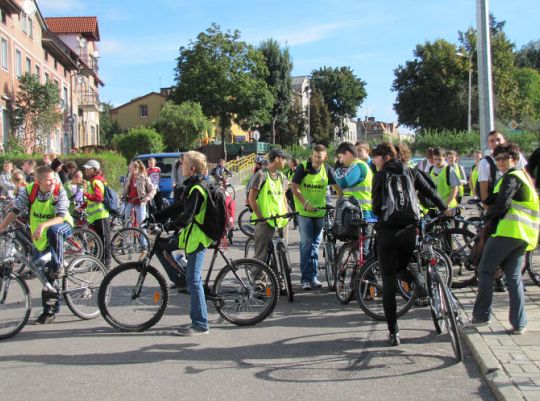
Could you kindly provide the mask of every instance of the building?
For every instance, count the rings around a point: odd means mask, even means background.
[[[309,110],[311,89],[310,86],[310,81],[308,76],[299,76],[295,77],[292,77],[292,90],[293,102],[299,105],[304,112],[305,117],[307,122],[307,129],[304,138],[300,141],[302,145],[310,144],[311,139],[307,137],[309,137]]]
[[[165,103],[167,98],[166,95],[167,88],[163,88],[160,93],[156,92],[152,92],[134,99],[111,110],[110,115],[112,121],[117,123],[120,130],[125,131],[140,126],[148,126],[154,123],[158,117],[162,108]]]
[[[97,49],[95,42],[99,41],[99,31],[96,17],[62,18],[44,18],[34,0],[0,0],[1,20],[0,25],[0,123],[2,146],[6,147],[10,138],[15,135],[24,136],[24,131],[14,132],[12,121],[19,85],[19,77],[25,73],[35,74],[41,83],[54,82],[58,88],[61,101],[56,110],[62,113],[63,121],[52,132],[41,136],[43,141],[36,143],[31,136],[24,139],[26,148],[32,150],[37,149],[47,152],[53,151],[61,153],[68,152],[72,147],[99,144],[99,106],[98,87],[102,84],[97,74]]]
[[[360,141],[371,142],[392,141],[399,141],[400,135],[395,122],[389,123],[380,121],[376,121],[375,117],[370,117],[366,116],[364,120],[357,121],[357,140]]]

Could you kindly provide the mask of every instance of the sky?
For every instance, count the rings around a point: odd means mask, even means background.
[[[174,84],[174,70],[180,46],[186,46],[213,23],[217,23],[224,30],[240,30],[242,39],[256,46],[265,39],[272,38],[289,48],[293,63],[293,76],[305,75],[322,66],[350,66],[357,77],[366,82],[367,96],[357,113],[357,117],[374,116],[377,120],[389,122],[398,121],[393,106],[395,95],[391,90],[395,69],[413,58],[413,50],[417,44],[441,38],[458,44],[458,32],[476,26],[476,0],[323,0],[297,1],[223,0],[37,0],[43,17],[76,16],[97,16],[101,39],[97,46],[100,50],[99,73],[105,85],[100,91],[100,100],[118,106],[132,99]],[[530,41],[540,39],[540,8],[538,0],[491,0],[488,7],[498,20],[506,21],[505,31],[518,50]]]

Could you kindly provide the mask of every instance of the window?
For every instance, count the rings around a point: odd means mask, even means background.
[[[25,13],[23,11],[20,15],[20,18],[22,30],[25,34],[27,31],[27,17]]]
[[[28,34],[30,38],[33,38],[33,20],[30,18],[28,18]]]
[[[1,55],[0,53],[1,61],[1,65],[4,69],[8,70],[8,53],[9,55],[8,48],[8,43],[6,39],[5,38],[1,38]]]
[[[64,69],[64,77],[67,77],[67,70],[65,66]]]
[[[0,8],[1,20],[1,21],[3,24],[7,24],[7,12],[3,9]]]
[[[90,145],[93,145],[97,144],[96,132],[96,128],[95,126],[91,126],[91,130]]]
[[[31,66],[31,59],[27,57],[26,60],[26,72],[30,74],[31,74],[32,71]]]
[[[139,114],[140,118],[147,118],[148,116],[148,106],[146,105],[139,105]]]
[[[40,71],[40,67],[41,66],[37,65],[35,67],[35,75],[37,76],[39,83],[40,81],[41,75]]]
[[[59,88],[60,87],[59,82],[57,79],[55,79],[53,80],[55,85]]]
[[[56,59],[54,61],[54,66],[55,72],[58,68],[58,63]]]
[[[63,87],[63,97],[65,108],[65,110],[69,110],[69,106],[68,99],[69,101],[68,94],[68,89],[65,87]]]
[[[16,73],[19,78],[22,74],[22,55],[20,50],[16,50]]]
[[[50,78],[49,79],[49,75],[46,71],[44,75],[45,77],[45,83],[49,82]]]
[[[48,53],[46,50],[44,54],[45,61],[48,61]]]

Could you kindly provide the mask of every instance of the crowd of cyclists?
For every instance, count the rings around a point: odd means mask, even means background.
[[[300,233],[300,286],[305,291],[320,288],[319,249],[322,237],[324,217],[333,195],[353,201],[366,224],[368,237],[375,231],[375,247],[365,242],[364,253],[375,249],[383,280],[383,305],[388,328],[390,345],[400,345],[395,298],[397,279],[409,283],[420,298],[426,296],[419,274],[407,268],[414,250],[420,214],[436,210],[452,217],[463,196],[466,183],[481,201],[485,210],[486,232],[484,250],[478,266],[478,293],[473,312],[473,324],[489,324],[495,271],[500,266],[505,273],[510,302],[510,320],[514,334],[524,333],[527,325],[521,276],[521,268],[524,252],[537,246],[540,215],[537,190],[539,185],[538,148],[531,157],[529,165],[515,144],[507,143],[501,132],[493,131],[488,136],[489,154],[482,158],[481,152],[475,152],[475,165],[469,178],[460,164],[457,152],[431,147],[423,160],[414,167],[410,162],[411,153],[406,144],[381,143],[372,149],[365,143],[340,143],[332,156],[324,145],[314,145],[309,160],[299,161],[280,149],[272,149],[266,157],[256,157],[254,173],[247,185],[246,200],[251,209],[254,228],[255,259],[266,262],[269,246],[277,230],[282,230],[287,240],[288,218],[270,218],[296,211],[293,225]],[[74,218],[84,211],[89,225],[99,236],[104,244],[103,264],[111,269],[111,243],[110,212],[105,203],[107,183],[98,160],[88,160],[80,171],[74,162],[63,163],[57,158],[44,157],[44,165],[37,168],[33,160],[25,161],[19,170],[6,160],[0,179],[1,198],[13,201],[0,225],[0,231],[5,231],[13,220],[27,215],[35,249],[33,256],[36,260],[48,251],[52,256],[47,274],[52,284],[63,274],[63,240],[71,234]],[[231,174],[222,160],[209,172],[205,156],[194,150],[182,154],[172,169],[175,203],[169,207],[159,194],[160,170],[154,159],[148,159],[148,167],[138,160],[132,161],[121,192],[126,218],[134,215],[137,222],[161,222],[166,229],[176,230],[178,237],[175,244],[184,251],[187,259],[185,282],[175,284],[186,287],[190,295],[190,324],[179,329],[177,334],[189,336],[209,333],[208,315],[202,278],[206,250],[214,241],[203,228],[209,202],[208,176],[213,176],[216,182],[224,184]],[[58,309],[43,292],[43,312],[35,323],[42,324],[52,322]],[[334,156],[333,168],[327,159]]]

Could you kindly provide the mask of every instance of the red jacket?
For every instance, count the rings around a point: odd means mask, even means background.
[[[96,203],[103,202],[104,198],[104,194],[101,190],[99,186],[94,185],[94,181],[97,180],[101,181],[105,186],[106,182],[104,178],[104,177],[100,175],[96,175],[90,179],[90,184],[91,184],[95,194],[91,194],[87,192],[83,194],[89,200]]]

